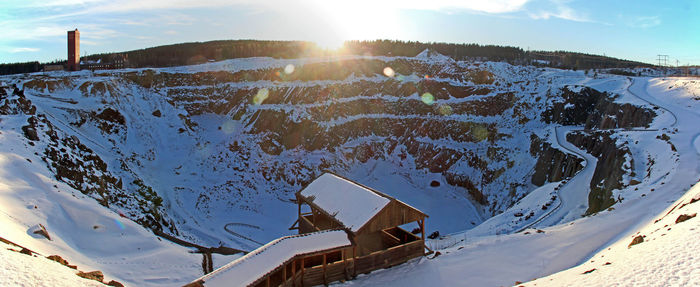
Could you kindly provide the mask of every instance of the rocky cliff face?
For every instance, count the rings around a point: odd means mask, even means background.
[[[579,87],[578,92],[567,87],[562,89],[561,96],[562,101],[555,102],[542,113],[542,118],[548,123],[552,122],[564,125],[583,125],[585,129],[606,129],[639,127],[644,128],[648,126],[656,115],[653,110],[644,108],[626,103],[622,104],[614,102],[615,96],[605,92],[601,92],[588,87]]]
[[[566,87],[561,90],[561,101],[556,101],[541,114],[545,122],[552,122],[564,125],[572,125],[583,126],[584,130],[568,134],[567,140],[599,159],[590,186],[589,200],[587,213],[591,214],[605,209],[613,205],[616,201],[612,195],[612,191],[623,187],[623,175],[631,172],[630,168],[633,164],[624,167],[626,162],[632,159],[629,148],[616,142],[612,136],[615,128],[647,128],[657,114],[653,110],[625,103],[615,103],[616,96],[606,92],[602,92],[586,87],[578,87],[574,89]]]
[[[599,159],[591,181],[587,214],[598,212],[604,210],[613,205],[616,201],[612,194],[612,190],[624,187],[623,176],[631,172],[630,167],[634,165],[633,161],[625,167],[626,162],[633,160],[629,148],[624,145],[619,145],[615,139],[610,136],[614,133],[610,131],[601,131],[597,132],[576,132],[567,134],[567,140],[577,146]]]
[[[545,182],[557,182],[572,177],[583,168],[582,164],[583,160],[575,155],[565,153],[552,147],[550,143],[545,142],[532,133],[531,138],[530,152],[533,156],[537,156],[537,162],[535,167],[535,171],[532,177],[532,183],[538,186],[542,186]]]

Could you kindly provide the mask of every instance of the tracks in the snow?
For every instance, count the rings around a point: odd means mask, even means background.
[[[234,236],[250,241],[262,246],[264,244],[246,236],[240,234],[230,229],[230,227],[235,226],[239,226],[261,230],[262,229],[258,226],[242,223],[228,223],[224,226],[224,230]]]

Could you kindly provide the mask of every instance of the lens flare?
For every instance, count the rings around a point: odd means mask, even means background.
[[[263,89],[258,90],[257,94],[254,96],[253,101],[255,105],[259,105],[263,103],[268,97],[269,95],[269,90],[265,88],[261,88]]]
[[[394,77],[395,75],[395,71],[390,67],[385,67],[383,71],[384,75],[388,77]]]
[[[423,94],[422,93],[421,99],[424,103],[428,105],[432,105],[434,103],[434,99],[433,95],[427,92]]]
[[[198,156],[202,158],[208,158],[211,154],[211,150],[209,146],[205,144],[201,145],[198,144],[195,151]]]
[[[125,230],[125,227],[123,223],[119,220],[115,218],[114,220],[117,226],[120,230]]]
[[[471,131],[472,137],[478,141],[482,141],[488,139],[489,135],[489,131],[488,130],[485,126],[481,125],[476,125],[472,126]]]
[[[221,130],[226,134],[230,134],[234,132],[235,130],[235,122],[232,120],[226,120],[221,126]]]
[[[443,104],[438,107],[438,109],[439,113],[444,116],[446,116],[451,115],[453,111],[452,110],[451,106],[450,106],[446,104]]]
[[[292,74],[295,70],[295,66],[291,64],[289,64],[285,66],[284,71],[287,74]]]

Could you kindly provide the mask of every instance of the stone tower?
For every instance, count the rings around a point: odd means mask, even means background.
[[[77,28],[73,31],[67,31],[68,39],[68,53],[67,70],[72,71],[76,71],[80,70],[80,55],[79,57],[80,49],[80,34]]]

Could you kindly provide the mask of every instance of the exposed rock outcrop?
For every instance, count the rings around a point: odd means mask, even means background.
[[[585,129],[605,129],[620,128],[647,127],[656,115],[654,111],[649,109],[633,105],[627,103],[621,104],[614,102],[614,98],[611,94],[604,92],[600,92],[594,89],[587,87],[583,87],[578,91],[567,88],[562,89],[561,94],[564,102],[555,102],[546,110],[542,114],[542,118],[547,122],[553,122],[565,125],[584,125]]]
[[[644,242],[644,236],[640,235],[639,235],[635,237],[634,237],[630,244],[629,243],[628,248],[633,247],[631,246],[636,245]]]
[[[675,222],[676,223],[680,223],[688,220],[692,218],[696,217],[697,213],[692,213],[694,214],[683,214],[678,217]]]
[[[102,272],[98,270],[99,271],[95,271],[87,272],[79,271],[77,274],[78,276],[84,278],[101,282],[103,282],[104,278],[104,276]]]
[[[623,145],[619,146],[616,141],[612,136],[614,132],[608,131],[600,131],[598,132],[572,132],[567,135],[567,141],[586,151],[598,159],[594,174],[590,184],[591,191],[589,194],[589,207],[586,214],[598,212],[606,209],[614,204],[615,200],[612,195],[612,190],[623,188],[623,175],[629,172],[623,167],[627,160],[626,156],[632,157],[629,148]]]
[[[532,133],[531,137],[530,154],[537,157],[537,161],[533,175],[531,180],[534,185],[541,186],[547,182],[555,182],[570,178],[583,168],[582,159],[572,154],[566,153],[552,147],[551,144],[545,142]]]

